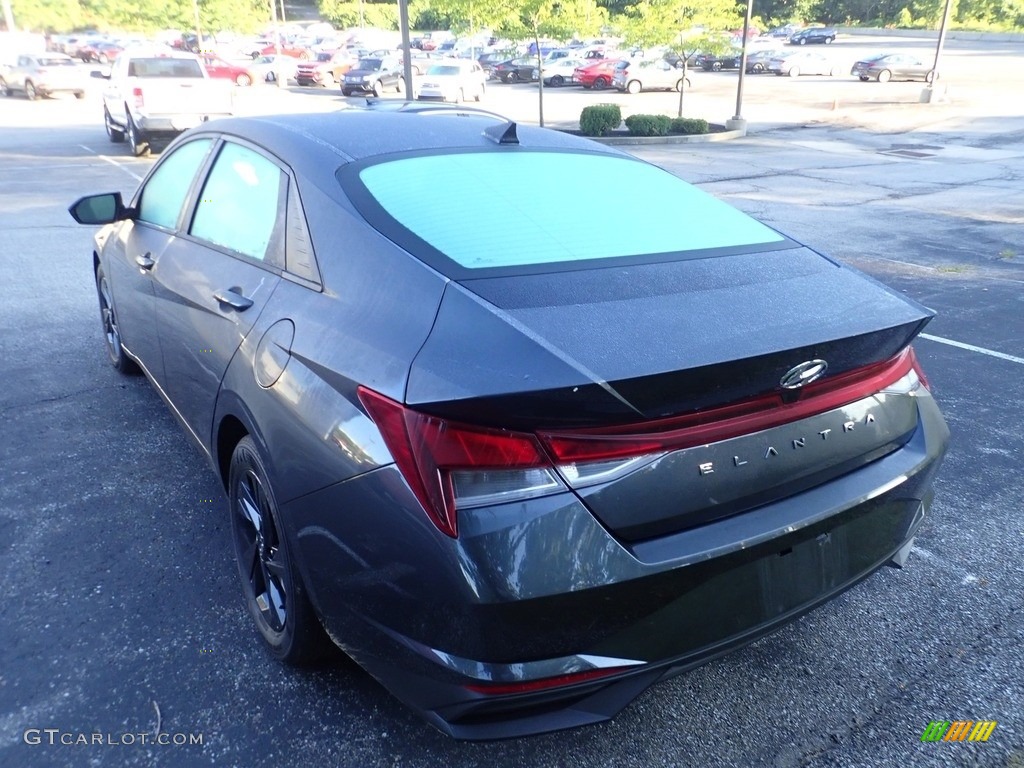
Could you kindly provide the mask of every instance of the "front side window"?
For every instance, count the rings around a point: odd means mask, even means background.
[[[165,156],[146,183],[140,198],[138,220],[169,229],[175,229],[191,185],[200,166],[203,162],[211,144],[211,139],[200,139],[181,145],[170,154]]]
[[[261,261],[267,258],[268,248],[278,227],[280,204],[286,185],[287,177],[277,165],[255,151],[234,143],[225,143],[217,157],[201,191],[190,231],[193,236]]]

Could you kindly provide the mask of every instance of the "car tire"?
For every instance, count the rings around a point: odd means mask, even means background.
[[[594,90],[604,90],[610,85],[610,81],[603,77],[599,77],[594,80],[593,86]]]
[[[552,87],[559,87],[564,85],[564,79],[561,75],[556,75],[551,78],[550,83]]]
[[[807,39],[805,38],[800,38],[799,43],[799,45],[806,45],[807,43]]]
[[[137,364],[127,356],[122,345],[113,298],[103,267],[97,267],[95,276],[101,321],[108,358],[113,368],[123,375],[136,375],[141,372]]]
[[[241,87],[247,87],[252,85],[253,81],[252,76],[247,73],[239,73],[235,78],[235,84]]]
[[[640,93],[642,89],[642,86],[640,82],[636,80],[632,80],[627,83],[626,87],[626,91],[630,94],[634,95]]]
[[[39,93],[34,85],[31,80],[26,80],[25,85],[25,94],[27,99],[33,101],[39,97]]]
[[[799,67],[793,66],[788,72],[788,76],[792,78],[798,77],[800,75],[800,71]]]
[[[871,79],[867,76],[859,76],[859,80],[863,82],[867,82]]]
[[[764,65],[759,62],[752,65],[751,70],[753,74],[759,74],[764,72]]]
[[[478,91],[475,97],[475,102],[481,102],[486,91],[486,84],[481,83]]]
[[[3,96],[7,97],[11,95],[11,91],[5,80],[0,76],[0,92]]]
[[[108,109],[104,105],[104,123],[105,131],[111,143],[123,143],[125,140],[125,132],[114,124]]]
[[[879,72],[877,76],[877,82],[882,83],[886,83],[890,81],[892,76],[892,72],[886,69]]]
[[[373,95],[379,99],[382,95],[383,91],[381,83],[379,80],[374,82],[371,90]]]
[[[239,441],[231,456],[228,484],[232,537],[245,602],[261,636],[272,654],[281,662],[299,666],[320,660],[331,646],[310,602],[288,543],[269,476],[254,440],[248,435]]]
[[[148,152],[149,148],[148,141],[143,131],[138,128],[130,114],[126,112],[126,124],[125,136],[131,153],[137,157],[142,156]]]
[[[353,95],[351,90],[342,88],[344,89],[342,89],[343,96],[349,97]]]
[[[834,41],[834,37],[827,37],[823,40],[825,45],[830,45]]]
[[[711,64],[711,71],[718,72],[722,70],[722,63],[717,61],[716,61]]]
[[[827,75],[830,77],[835,77],[837,73],[837,69],[836,68],[832,68],[828,71]]]
[[[928,84],[933,84],[935,77],[935,70],[931,70],[925,74],[925,82]]]
[[[396,93],[400,93],[404,90],[405,86],[405,81],[404,77],[399,77],[396,82],[395,89]]]

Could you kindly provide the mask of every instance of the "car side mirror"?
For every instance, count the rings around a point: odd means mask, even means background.
[[[109,69],[105,72],[98,70],[92,70],[89,75],[93,78],[105,79],[109,80],[111,76]]]
[[[80,224],[93,225],[100,225],[112,223],[121,220],[129,219],[134,217],[134,210],[124,207],[120,191],[83,197],[71,205],[68,210],[73,219]]]

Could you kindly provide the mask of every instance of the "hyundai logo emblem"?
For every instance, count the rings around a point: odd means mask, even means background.
[[[795,389],[800,388],[822,377],[826,372],[828,365],[826,361],[820,359],[816,359],[801,363],[788,371],[780,380],[780,385],[786,389]]]

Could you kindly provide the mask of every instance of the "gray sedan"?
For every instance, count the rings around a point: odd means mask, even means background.
[[[100,226],[89,253],[108,361],[120,374],[145,373],[224,486],[242,595],[263,644],[283,663],[311,663],[337,644],[436,728],[459,738],[496,738],[543,732],[610,719],[645,689],[792,621],[891,562],[903,563],[926,514],[949,433],[910,344],[932,318],[930,310],[760,223],[657,167],[587,140],[476,114],[389,109],[212,120],[176,139],[126,203],[119,193],[93,194],[70,206],[76,221]],[[616,216],[594,217],[589,197],[563,195],[565,178],[589,188],[645,190],[616,199]]]

